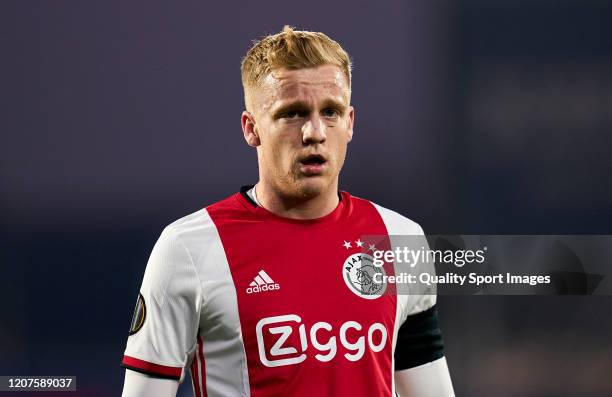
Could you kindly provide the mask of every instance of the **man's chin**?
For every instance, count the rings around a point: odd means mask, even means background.
[[[309,176],[301,178],[298,182],[298,190],[300,195],[304,198],[313,198],[322,194],[328,189],[330,184],[328,178],[321,176]]]

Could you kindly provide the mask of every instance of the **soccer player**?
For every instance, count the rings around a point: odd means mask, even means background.
[[[338,179],[353,132],[355,110],[351,105],[351,61],[341,46],[322,33],[298,31],[286,26],[280,33],[266,37],[252,46],[241,64],[246,109],[241,118],[244,139],[258,151],[259,181],[222,200],[166,226],[151,253],[138,299],[122,364],[126,369],[123,397],[172,397],[189,369],[195,396],[352,396],[453,396],[453,390],[443,351],[435,304],[436,294],[412,295],[393,293],[393,287],[374,283],[376,269],[368,261],[367,250],[378,248],[362,236],[423,235],[420,226],[399,214],[338,189]]]

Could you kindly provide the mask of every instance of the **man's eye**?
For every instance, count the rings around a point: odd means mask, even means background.
[[[297,109],[299,110],[291,110],[284,113],[280,116],[280,118],[287,119],[295,119],[307,116],[307,112]]]
[[[335,117],[339,115],[339,111],[336,109],[330,108],[323,110],[323,115],[330,118]]]

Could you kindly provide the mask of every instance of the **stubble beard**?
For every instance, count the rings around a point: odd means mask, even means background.
[[[334,181],[333,174],[335,171],[331,169],[332,167],[328,168],[323,174],[315,176],[308,176],[303,174],[300,170],[300,164],[294,164],[290,172],[282,178],[276,179],[281,183],[277,183],[277,191],[281,191],[282,195],[291,200],[302,201],[312,199],[324,193]]]

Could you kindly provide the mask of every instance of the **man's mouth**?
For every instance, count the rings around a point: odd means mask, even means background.
[[[321,156],[323,155],[313,154],[314,155],[309,155],[305,157],[300,160],[300,163],[306,165],[319,165],[325,163],[326,161],[325,157]]]
[[[327,161],[325,157],[317,154],[312,154],[314,155],[309,155],[301,159],[300,162],[301,165],[300,168],[303,173],[307,175],[316,175],[321,174],[327,165]]]

